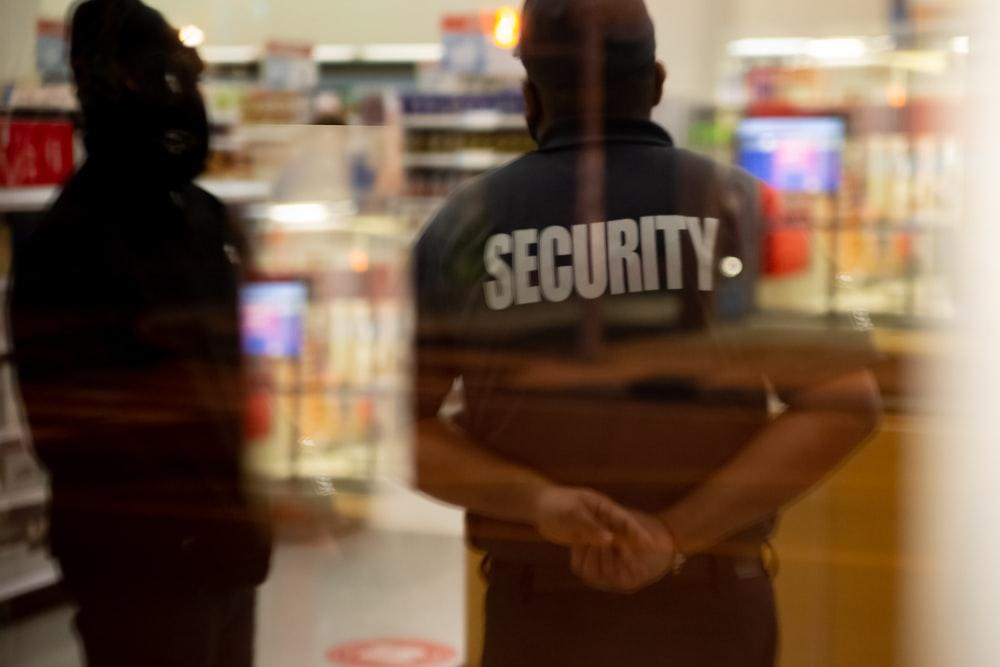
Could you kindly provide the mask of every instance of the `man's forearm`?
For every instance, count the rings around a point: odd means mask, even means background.
[[[878,421],[878,395],[872,378],[867,373],[856,375],[834,384],[823,395],[833,397],[828,401],[818,396],[812,401],[781,416],[739,455],[701,487],[661,515],[671,529],[682,552],[695,553],[711,548],[729,536],[762,520],[801,496],[826,476],[872,433]]]
[[[490,518],[530,525],[535,524],[539,494],[554,486],[552,482],[536,472],[496,456],[473,443],[466,436],[435,418],[421,421],[417,430],[417,457],[418,487],[424,492],[445,502],[463,507]]]

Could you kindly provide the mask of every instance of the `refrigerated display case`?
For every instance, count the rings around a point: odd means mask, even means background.
[[[398,129],[391,127],[330,127],[260,126],[239,128],[244,159],[257,178],[272,185],[269,197],[241,210],[252,258],[243,295],[244,345],[251,377],[248,416],[248,470],[265,488],[322,495],[343,491],[367,493],[386,475],[405,475],[410,303],[407,285],[408,249],[425,214],[402,206]]]
[[[390,217],[357,214],[314,202],[309,204],[281,204],[258,207],[250,212],[253,244],[257,249],[256,281],[244,290],[244,336],[253,371],[251,419],[254,423],[250,467],[255,476],[274,482],[323,481],[338,488],[364,492],[378,480],[380,456],[384,449],[397,450],[406,443],[408,326],[408,300],[406,290],[406,256],[412,232],[406,223]],[[287,222],[291,210],[304,214],[312,209],[316,221],[301,227]]]
[[[740,40],[730,44],[726,78],[720,86],[725,103],[698,112],[689,138],[694,149],[750,169],[773,187],[770,215],[774,223],[764,251],[773,271],[761,281],[760,302],[767,309],[805,313],[862,315],[898,324],[950,321],[956,308],[947,251],[961,229],[961,201],[965,148],[958,130],[967,50],[958,49],[959,39],[948,35],[908,35],[904,40],[887,37],[828,40]],[[843,134],[835,138],[836,149],[824,156],[818,148],[820,138],[789,137],[789,127],[842,122]],[[822,188],[803,188],[799,178],[826,180]],[[764,150],[751,155],[746,148],[751,145]]]

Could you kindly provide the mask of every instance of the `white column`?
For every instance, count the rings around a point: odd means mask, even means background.
[[[947,358],[928,380],[947,416],[919,448],[911,497],[907,503],[912,519],[909,532],[909,547],[915,558],[905,605],[909,612],[904,629],[904,664],[920,667],[956,666],[969,667],[994,667],[1000,664],[1000,437],[1000,227],[1000,202],[996,182],[1000,174],[1000,88],[1000,17],[995,0],[974,0],[972,70],[966,112],[969,157],[968,210],[959,228],[960,317],[956,340],[948,345]]]

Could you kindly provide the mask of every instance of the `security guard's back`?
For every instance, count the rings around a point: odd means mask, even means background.
[[[689,502],[739,468],[773,426],[768,400],[775,390],[789,401],[865,366],[868,357],[866,337],[769,324],[755,312],[754,298],[764,227],[759,197],[762,186],[748,175],[675,148],[669,134],[647,119],[661,92],[666,72],[656,62],[652,24],[641,1],[528,0],[521,56],[530,75],[525,91],[538,151],[476,181],[455,194],[422,236],[416,252],[418,311],[418,411],[422,420],[418,455],[424,490],[469,509],[470,541],[487,552],[490,574],[485,665],[771,664],[774,653],[774,603],[761,554],[780,502],[762,503],[744,516],[721,518],[716,535],[688,548],[664,521],[646,520]],[[623,534],[632,531],[628,511],[653,533],[665,532],[668,555],[630,598],[606,594],[623,580],[628,539],[604,553],[548,526],[544,488],[548,485],[599,493],[593,520]],[[432,425],[448,391],[463,403],[447,433]],[[875,404],[862,379],[850,385],[852,409]],[[842,455],[863,438],[870,423],[840,433]],[[578,506],[564,524],[588,512]],[[831,461],[814,464],[825,473]]]
[[[739,347],[721,339],[728,329],[722,320],[744,316],[752,292],[759,224],[753,180],[674,147],[668,134],[650,121],[614,119],[602,125],[599,143],[589,144],[585,128],[575,120],[556,124],[541,137],[540,150],[469,186],[455,196],[421,240],[421,313],[436,324],[440,355],[457,356],[447,378],[461,377],[464,393],[463,430],[492,449],[540,470],[564,483],[598,488],[621,502],[652,511],[670,505],[731,457],[769,418],[763,375],[735,362]],[[605,162],[599,184],[588,184],[580,163],[596,148]],[[595,186],[605,192],[600,215],[593,209],[581,210],[580,194]],[[718,263],[725,257],[737,259],[744,267],[738,276],[721,276]],[[434,331],[424,331],[421,343],[425,357],[435,338]],[[440,397],[431,394],[430,411]]]

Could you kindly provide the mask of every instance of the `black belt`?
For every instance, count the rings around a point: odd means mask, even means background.
[[[737,582],[776,576],[778,567],[775,551],[769,543],[764,543],[756,553],[747,551],[736,554],[700,554],[689,557],[677,573],[668,575],[646,590],[665,589],[683,586],[712,583]],[[573,591],[591,591],[571,570],[568,563],[532,562],[502,559],[487,554],[482,565],[482,573],[487,582],[514,579],[536,592]]]

